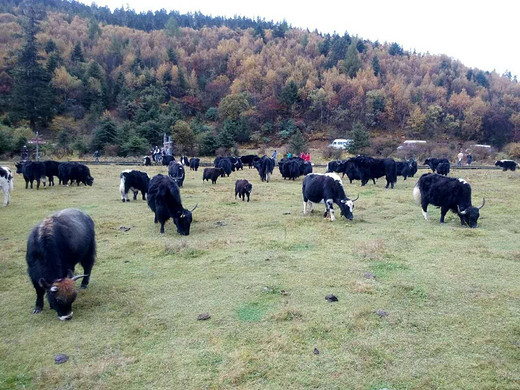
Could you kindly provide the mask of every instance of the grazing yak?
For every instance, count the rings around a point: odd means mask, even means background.
[[[174,156],[170,155],[163,155],[161,161],[163,166],[169,166],[170,163],[175,160]]]
[[[223,176],[223,170],[220,168],[204,168],[203,175],[203,183],[206,179],[207,181],[211,180],[212,184],[216,184],[218,177]]]
[[[497,166],[503,168],[503,171],[512,170],[510,171],[515,171],[517,167],[517,165],[519,164],[512,160],[499,160],[495,162],[495,166]]]
[[[31,190],[33,187],[33,182],[36,181],[38,190],[40,186],[40,180],[45,187],[46,183],[46,176],[45,163],[37,161],[23,160],[15,164],[16,168],[16,173],[23,174],[24,179],[26,183],[26,189],[28,188],[29,182]]]
[[[136,170],[123,170],[120,175],[120,184],[119,188],[122,202],[129,202],[128,192],[131,191],[133,192],[133,199],[136,200],[139,191],[141,191],[143,201],[146,200],[146,196],[148,189],[150,179],[149,175],[145,172],[140,171]]]
[[[199,167],[200,161],[200,159],[198,158],[191,158],[189,162],[190,171],[191,170],[197,171]]]
[[[422,175],[413,190],[413,196],[416,202],[421,205],[424,218],[428,220],[427,208],[429,204],[442,208],[440,222],[444,223],[446,213],[450,210],[458,214],[462,225],[465,224],[471,228],[477,227],[477,221],[479,217],[479,210],[485,205],[485,198],[481,206],[477,207],[472,206],[471,197],[471,185],[462,179],[450,178],[434,173],[428,173]]]
[[[182,188],[185,177],[185,171],[183,165],[180,163],[175,161],[171,161],[168,167],[168,175],[180,188],[181,186]]]
[[[9,204],[10,200],[10,193],[12,192],[13,188],[13,178],[11,170],[7,167],[4,166],[0,167],[0,186],[3,192],[3,206],[7,206]]]
[[[73,315],[71,307],[77,295],[74,283],[78,278],[83,278],[81,288],[88,287],[91,271],[95,260],[96,250],[94,223],[89,216],[77,209],[64,209],[46,218],[34,227],[28,239],[26,258],[29,276],[36,291],[36,301],[33,313],[41,313],[44,304],[43,297],[46,292],[50,307],[56,311],[60,320],[70,320]],[[79,262],[83,268],[84,275],[73,276],[74,268]]]
[[[143,166],[151,166],[152,164],[152,160],[150,156],[145,156],[143,159]]]
[[[229,157],[217,157],[214,161],[214,167],[217,168],[221,168],[222,172],[221,176],[224,177],[225,175],[230,176],[231,172],[235,170],[233,165],[232,162]]]
[[[29,182],[32,190],[33,187],[33,182],[37,180],[37,188],[38,190],[41,182],[46,185],[45,165],[43,162],[27,160],[23,160],[16,163],[15,164],[17,174],[22,174],[26,183],[26,190],[28,187]]]
[[[318,174],[314,173],[305,176],[302,186],[303,202],[303,214],[305,215],[312,211],[313,207],[313,203],[325,202],[325,208],[324,219],[330,211],[330,220],[333,221],[335,220],[333,205],[335,203],[340,207],[341,213],[346,219],[353,220],[353,215],[354,203],[358,198],[351,200],[345,194],[341,179],[337,174],[333,173]]]
[[[155,214],[154,223],[161,223],[160,233],[164,235],[164,225],[171,217],[177,228],[177,232],[182,235],[189,235],[190,231],[190,227],[192,220],[192,212],[196,209],[197,205],[191,210],[184,209],[182,205],[179,188],[175,182],[168,176],[158,174],[151,179],[148,192],[148,205]]]
[[[409,177],[413,177],[414,175],[417,171],[417,165],[416,161],[412,158],[408,160],[396,162],[396,170],[397,176],[401,176],[406,180],[408,176]]]
[[[284,179],[290,179],[294,180],[300,176],[305,175],[312,173],[312,165],[310,162],[306,161],[299,157],[295,157],[291,158],[284,158],[278,162],[279,169],[281,174]]]
[[[93,186],[94,178],[90,174],[89,168],[85,165],[80,163],[72,162],[66,162],[59,165],[59,178],[60,184],[66,185],[70,182],[71,186],[75,180],[78,186],[82,183],[86,186]]]
[[[48,179],[49,186],[54,186],[54,176],[59,177],[59,167],[61,163],[56,161],[51,160],[48,160],[44,161],[46,175]]]
[[[249,155],[241,156],[240,159],[243,165],[247,164],[249,168],[249,169],[254,168],[254,163],[260,158],[256,155],[251,155],[253,154]]]
[[[254,165],[258,172],[260,176],[262,182],[264,181],[269,182],[271,176],[275,165],[275,160],[264,155],[263,157],[254,162]]]
[[[361,180],[361,185],[363,186],[367,184],[370,179],[375,183],[375,179],[385,176],[387,182],[385,188],[389,187],[393,188],[397,180],[396,162],[391,158],[377,159],[367,156],[357,156],[346,161],[344,165],[344,170],[349,178],[350,181],[355,180]]]
[[[424,161],[424,165],[428,165],[432,170],[434,172],[438,171],[437,170],[438,165],[441,163],[448,163],[449,165],[449,160],[444,158],[439,159],[435,158],[429,158]]]
[[[446,176],[449,174],[450,170],[450,163],[442,162],[438,164],[436,168],[438,174]]]
[[[242,179],[241,180],[237,180],[235,184],[235,200],[237,196],[238,195],[244,202],[247,195],[247,202],[251,201],[250,200],[250,194],[252,190],[252,185],[248,180]]]

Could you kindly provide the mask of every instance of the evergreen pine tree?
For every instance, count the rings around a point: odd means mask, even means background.
[[[370,146],[370,140],[368,131],[364,127],[361,122],[357,121],[353,126],[350,137],[353,141],[348,148],[350,153],[355,154],[363,148]]]
[[[361,67],[361,59],[359,58],[358,51],[356,46],[356,42],[352,42],[352,43],[347,50],[347,52],[344,63],[343,68],[344,72],[348,74],[350,78],[354,78]]]
[[[380,66],[378,57],[375,55],[374,54],[372,61],[372,66],[374,74],[377,77],[380,73]]]
[[[52,118],[54,105],[54,94],[50,83],[51,79],[50,75],[37,61],[37,49],[36,34],[38,30],[36,17],[33,8],[29,8],[27,22],[24,27],[24,31],[26,40],[18,59],[14,74],[14,80],[12,94],[12,100],[11,113],[15,119],[29,119],[31,130],[35,131],[38,125],[46,126]]]
[[[302,134],[298,129],[291,138],[290,143],[290,151],[292,152],[293,156],[298,156],[301,152],[306,150],[307,148],[307,143]]]
[[[80,62],[84,62],[84,58],[82,48],[80,43],[78,41],[74,47],[73,51],[71,55],[71,61],[75,63]]]

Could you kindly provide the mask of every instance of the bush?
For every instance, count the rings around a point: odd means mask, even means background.
[[[508,153],[510,158],[515,159],[519,159],[520,157],[520,143],[512,143],[508,145],[507,144]]]
[[[327,160],[341,160],[343,156],[343,150],[329,147],[327,147],[322,153],[323,158]]]

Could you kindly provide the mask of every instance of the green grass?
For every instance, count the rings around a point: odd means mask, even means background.
[[[94,187],[57,187],[26,191],[18,174],[11,205],[0,210],[0,388],[76,389],[219,388],[427,389],[432,388],[455,389],[520,388],[520,224],[519,174],[493,171],[454,171],[472,184],[474,204],[487,197],[477,229],[461,228],[457,215],[449,214],[445,225],[439,225],[440,211],[430,206],[431,221],[425,221],[411,197],[416,179],[400,180],[394,190],[384,190],[383,181],[363,187],[344,183],[348,195],[360,195],[352,221],[322,219],[322,204],[309,216],[302,216],[301,181],[283,181],[277,171],[271,183],[261,183],[255,170],[246,169],[214,184],[202,183],[202,172],[188,172],[182,194],[184,207],[191,208],[198,203],[189,237],[180,237],[170,221],[162,237],[150,211],[143,200],[122,204],[118,192],[119,174],[126,166],[92,166]],[[42,314],[32,316],[35,294],[26,273],[25,257],[26,239],[32,227],[46,215],[67,207],[77,207],[89,213],[96,223],[98,253],[89,288],[79,292],[72,321],[62,323],[46,304]],[[250,203],[234,200],[234,180],[247,177],[254,185]],[[54,354],[66,353],[71,359],[63,365],[54,364]],[[196,321],[199,313],[210,313],[211,320]],[[340,300],[331,304],[323,298],[332,293]],[[375,312],[381,308],[389,315],[381,318]],[[155,167],[148,170],[152,175],[164,169]],[[368,271],[375,275],[374,281],[364,276]],[[119,227],[131,227],[126,233]]]

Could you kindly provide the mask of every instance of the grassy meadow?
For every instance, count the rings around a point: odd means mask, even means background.
[[[118,190],[121,166],[90,166],[95,180],[94,187],[74,186],[25,190],[22,175],[16,175],[11,205],[0,209],[0,388],[72,389],[267,388],[375,389],[520,389],[520,210],[519,173],[495,171],[454,171],[450,174],[464,178],[472,185],[474,205],[486,198],[477,229],[461,228],[458,217],[450,212],[444,225],[439,224],[440,210],[430,206],[430,221],[426,221],[412,198],[412,189],[418,177],[398,182],[394,190],[384,190],[384,180],[363,187],[343,181],[348,196],[359,196],[352,221],[339,218],[333,222],[322,218],[323,205],[316,205],[313,215],[302,216],[301,180],[283,181],[277,168],[271,182],[262,184],[256,171],[247,169],[218,180],[216,185],[202,181],[202,170],[188,173],[181,193],[184,207],[191,208],[198,203],[189,237],[179,236],[171,221],[162,237],[144,200],[121,203]],[[88,213],[96,223],[98,254],[88,289],[79,291],[72,321],[62,322],[46,303],[42,314],[31,315],[36,295],[26,272],[25,253],[27,236],[35,224],[54,211],[74,206]],[[234,200],[234,181],[245,177],[254,184],[250,203]],[[68,354],[69,361],[60,365],[54,363],[55,354]],[[165,167],[147,167],[148,174],[165,173]],[[331,304],[323,298],[332,293],[339,301]],[[210,313],[210,320],[196,320],[200,313]]]

